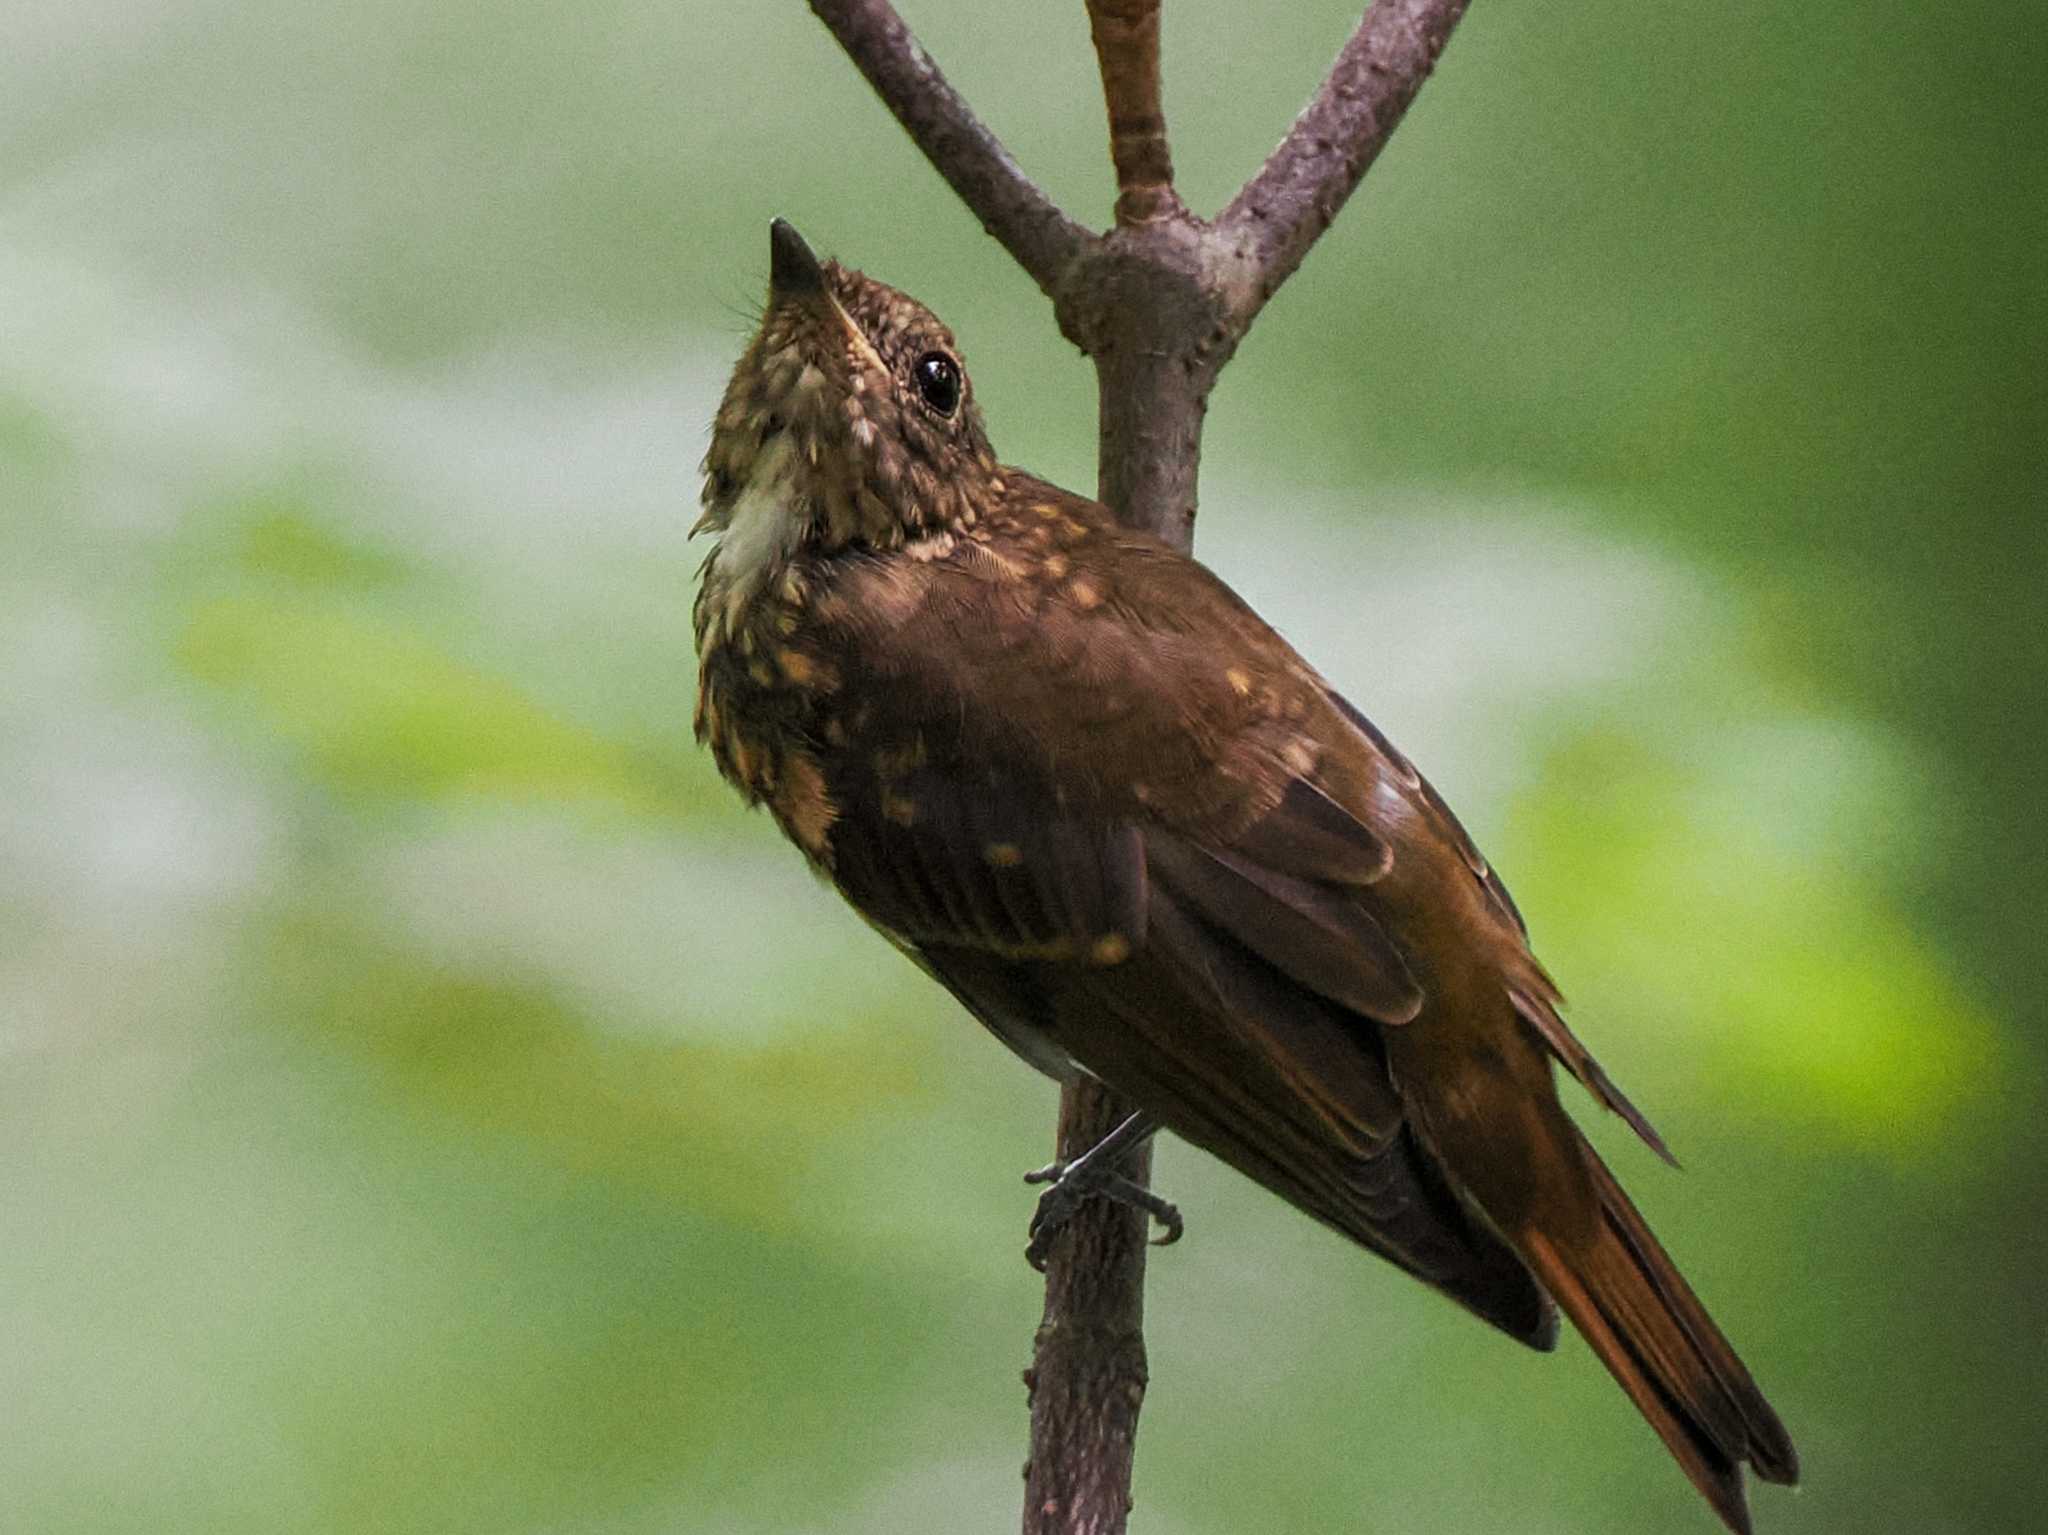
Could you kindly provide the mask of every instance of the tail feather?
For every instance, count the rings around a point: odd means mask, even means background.
[[[1750,1535],[1742,1468],[1746,1462],[1763,1479],[1788,1484],[1797,1480],[1797,1457],[1786,1430],[1731,1347],[1590,1146],[1584,1148],[1604,1218],[1589,1240],[1560,1245],[1538,1230],[1525,1233],[1522,1244],[1531,1267],[1729,1528]]]
[[[1606,1217],[1637,1267],[1680,1325],[1697,1358],[1703,1361],[1742,1420],[1742,1453],[1761,1479],[1785,1485],[1796,1484],[1799,1474],[1797,1453],[1784,1426],[1743,1363],[1610,1172],[1589,1145],[1584,1149]]]

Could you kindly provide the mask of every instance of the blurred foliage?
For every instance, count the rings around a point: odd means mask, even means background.
[[[9,13],[0,91],[0,1021],[2,1529],[30,1531],[885,1531],[1000,1526],[1013,1520],[1036,1284],[1017,1256],[1054,1099],[813,882],[688,741],[694,459],[760,291],[770,215],[928,300],[958,328],[1004,453],[1082,488],[1092,483],[1093,384],[1029,286],[913,154],[801,6],[86,4]],[[1426,766],[1505,868],[1587,1037],[1685,1158],[1683,1182],[1594,1125],[1795,1428],[1810,1486],[1757,1499],[1764,1529],[1995,1531],[2039,1524],[2042,1307],[2044,970],[2035,909],[2048,577],[2048,120],[2034,106],[2048,34],[1987,3],[1632,8],[1612,1],[1565,12],[1477,6],[1384,162],[1224,376],[1206,450],[1204,552]],[[1190,1240],[1153,1264],[1140,1529],[1706,1530],[1709,1519],[1582,1347],[1528,1356],[1186,1150],[1167,1148],[1159,1174],[1192,1215]],[[1213,207],[1266,151],[1356,17],[1349,4],[1168,6],[1168,96],[1184,190]],[[1054,193],[1089,218],[1111,201],[1079,6],[908,5],[954,79]]]

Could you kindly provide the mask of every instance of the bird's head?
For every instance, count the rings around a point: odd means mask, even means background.
[[[710,568],[726,584],[758,584],[800,548],[836,549],[857,544],[885,551],[930,534],[971,526],[1001,478],[952,334],[928,309],[905,294],[832,261],[820,262],[792,226],[777,219],[771,227],[770,287],[766,311],[725,392],[704,464],[703,515],[697,527],[720,535]]]

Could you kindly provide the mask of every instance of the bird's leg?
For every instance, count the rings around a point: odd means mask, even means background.
[[[1179,1239],[1185,1225],[1175,1205],[1116,1171],[1117,1163],[1156,1133],[1159,1124],[1142,1113],[1133,1113],[1099,1142],[1069,1162],[1055,1162],[1024,1175],[1026,1182],[1050,1184],[1039,1200],[1030,1224],[1026,1257],[1033,1267],[1043,1271],[1054,1238],[1088,1196],[1102,1196],[1145,1212],[1163,1228],[1153,1245],[1167,1245]]]

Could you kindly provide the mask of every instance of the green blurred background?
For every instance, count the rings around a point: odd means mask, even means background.
[[[1070,485],[1093,486],[1093,380],[1030,285],[927,171],[800,4],[7,0],[0,18],[0,1326],[0,1531],[863,1532],[1013,1528],[1037,1284],[1018,1254],[1055,1097],[816,887],[764,818],[744,815],[688,740],[695,461],[763,283],[769,217],[929,300],[960,332],[1000,449]],[[1642,1202],[1771,1390],[1806,1454],[1808,1486],[1758,1498],[1767,1531],[2040,1529],[2048,1494],[2041,789],[2048,386],[2048,30],[2022,6],[1868,3],[1535,6],[1481,1],[1369,184],[1242,349],[1211,412],[1201,549],[1426,766],[1505,869],[1588,1038],[1689,1164],[1681,1177],[1601,1131]],[[1184,1148],[1165,1147],[1158,1177],[1191,1214],[1190,1240],[1153,1264],[1138,1530],[1707,1531],[1711,1520],[1581,1344],[1529,1356]],[[1356,18],[1338,0],[1169,0],[1167,89],[1184,191],[1211,209],[1258,163]],[[954,79],[1055,195],[1093,222],[1110,206],[1099,104],[1079,4],[926,3],[908,11]]]

